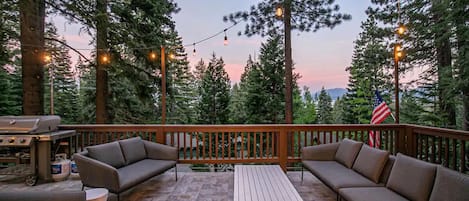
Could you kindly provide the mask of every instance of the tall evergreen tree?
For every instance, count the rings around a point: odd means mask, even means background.
[[[285,90],[285,123],[293,123],[293,95],[295,87],[294,81],[291,45],[291,30],[308,31],[316,31],[323,27],[333,28],[344,20],[350,19],[351,15],[339,13],[339,5],[334,4],[334,0],[327,0],[313,1],[309,0],[303,1],[290,0],[278,1],[266,0],[258,3],[257,6],[252,6],[250,11],[241,11],[224,17],[224,21],[230,21],[237,24],[239,20],[249,21],[244,32],[245,35],[250,36],[258,34],[262,36],[268,35],[279,34],[279,31],[283,30],[285,39],[284,40],[285,66],[284,70]],[[274,23],[277,21],[274,10],[278,5],[282,5],[283,11],[283,21],[284,29],[280,28],[278,23]],[[241,35],[241,31],[237,34]]]
[[[354,124],[359,123],[370,123],[371,119],[371,113],[373,109],[374,90],[379,90],[381,94],[383,94],[386,100],[388,96],[386,92],[389,91],[392,82],[389,71],[392,59],[386,47],[386,41],[380,37],[382,30],[378,27],[373,15],[369,15],[368,19],[362,23],[361,27],[363,31],[359,34],[359,38],[353,43],[355,43],[351,66],[345,69],[350,73],[348,86],[346,96],[344,99],[344,123],[350,123]]]
[[[0,115],[22,115],[22,90],[21,65],[19,43],[20,27],[18,1],[16,0],[6,0],[0,2],[0,70]]]
[[[49,63],[45,65],[45,77],[44,81],[45,89],[44,96],[45,114],[51,114],[60,115],[63,123],[77,123],[78,113],[79,108],[78,95],[76,76],[71,64],[71,58],[68,49],[62,44],[67,42],[63,39],[59,40],[59,37],[57,33],[57,28],[51,23],[47,23],[45,37],[50,39],[46,41],[45,45],[50,55],[51,59]],[[62,41],[62,43],[58,43],[57,41]]]
[[[293,102],[300,102],[301,100],[301,107],[297,107],[298,111],[295,110],[294,117],[295,115],[294,122],[296,124],[313,124],[317,122],[316,106],[311,93],[309,90],[309,88],[305,86],[303,89],[303,94],[299,96],[298,95],[299,100]]]
[[[168,46],[177,48],[172,50],[175,58],[168,60],[167,71],[167,91],[168,95],[167,108],[168,109],[167,122],[181,124],[194,123],[196,119],[195,108],[196,110],[196,87],[193,85],[194,77],[190,71],[189,67],[189,63],[187,59],[187,53],[185,53],[182,44],[182,38],[178,36],[176,32],[173,35],[173,40],[168,41]]]
[[[198,108],[199,116],[198,122],[202,124],[223,124],[229,122],[229,113],[230,91],[230,80],[227,73],[224,68],[224,63],[223,58],[217,59],[214,52],[210,61],[204,74],[202,84],[199,92],[201,97]]]
[[[338,98],[334,101],[333,107],[332,114],[333,123],[338,124],[343,124],[344,122],[344,115],[345,113],[344,102],[343,98],[339,97],[336,97]]]
[[[329,124],[333,123],[332,112],[333,111],[332,104],[332,100],[330,96],[323,87],[320,92],[319,96],[318,97],[318,113],[317,111],[318,119],[318,123],[323,124]]]

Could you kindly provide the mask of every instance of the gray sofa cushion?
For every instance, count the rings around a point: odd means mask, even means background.
[[[392,191],[384,187],[358,187],[356,188],[343,188],[339,189],[339,194],[346,200],[353,201],[351,200],[368,201],[407,201],[409,200]]]
[[[380,183],[386,184],[389,178],[389,176],[393,166],[396,159],[394,155],[389,155],[388,159],[385,166],[384,167],[380,177]]]
[[[435,175],[436,171],[436,165],[432,164],[398,153],[394,165],[392,169],[388,180],[387,187],[394,191],[411,200],[420,201],[428,200],[430,193],[432,189]]]
[[[317,177],[336,192],[339,188],[350,187],[371,187],[382,186],[384,185],[374,183],[374,182],[364,177],[351,169],[347,168],[341,164],[337,162],[333,161],[304,161],[303,165],[309,170]]]
[[[116,140],[116,142],[114,142],[103,144],[92,146],[87,147],[89,157],[90,157],[97,160],[112,166],[116,168],[119,168],[125,165],[125,161],[119,144]]]
[[[440,166],[438,166],[437,170],[436,177],[432,192],[430,196],[430,201],[449,200],[454,201],[458,201],[469,200],[469,176]]]
[[[126,164],[130,164],[144,159],[146,158],[146,151],[145,149],[143,140],[139,137],[134,137],[136,138],[132,138],[119,141],[126,163]]]
[[[344,165],[349,168],[351,168],[360,150],[363,143],[354,141],[348,139],[344,139],[340,144],[338,148],[335,156],[335,160],[336,160]]]
[[[353,169],[366,177],[376,183],[378,183],[381,174],[384,167],[385,166],[389,156],[389,152],[387,151],[372,148],[366,145],[363,145],[353,165]]]
[[[129,188],[144,181],[165,171],[176,165],[176,161],[157,160],[149,159],[145,159],[129,165],[118,169],[120,189],[119,193],[120,192]]]

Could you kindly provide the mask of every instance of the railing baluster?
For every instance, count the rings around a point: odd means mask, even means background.
[[[435,137],[433,136],[431,136],[431,148],[432,152],[430,157],[431,163],[435,163],[436,148],[435,145],[436,147]]]
[[[443,150],[442,141],[442,137],[437,137],[438,141],[438,149],[437,149],[438,151],[437,164],[441,164],[442,162],[442,154]]]
[[[257,158],[257,133],[255,132],[253,132],[253,140],[254,138],[253,146],[253,150],[254,148],[253,154],[254,158]]]
[[[206,148],[206,144],[205,139],[206,134],[209,134],[205,132],[202,132],[202,142],[203,140],[202,145],[202,159],[206,159],[206,150],[205,152]]]
[[[240,147],[241,145],[241,150],[240,155],[241,153],[241,158],[244,159],[244,145],[245,147],[244,142],[244,132],[242,132],[240,133],[241,137],[241,143]]]
[[[445,167],[449,167],[450,154],[449,153],[449,138],[445,138]]]
[[[263,156],[264,152],[263,150],[264,148],[264,139],[263,139],[264,137],[263,132],[260,132],[260,144],[259,148],[260,154],[260,158],[264,158],[264,154]]]
[[[456,149],[457,143],[456,139],[453,139],[452,142],[452,168],[453,170],[457,170],[457,153]]]
[[[461,139],[460,152],[460,172],[465,173],[466,169],[466,148],[465,150],[466,145],[466,141],[462,140]]]

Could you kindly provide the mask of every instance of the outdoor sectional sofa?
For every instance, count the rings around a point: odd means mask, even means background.
[[[432,164],[398,153],[396,157],[392,156],[386,151],[375,149],[356,141],[345,139],[342,142],[306,147],[302,149],[302,160],[303,166],[330,188],[337,193],[337,199],[344,199],[350,201],[368,201],[380,200],[384,201],[411,200],[421,201],[426,200],[434,201],[439,200],[445,200],[460,201],[469,199],[469,176],[443,167],[439,165]]]
[[[121,193],[141,183],[174,167],[176,179],[177,182],[177,174],[176,165],[178,158],[178,148],[143,140],[139,137],[133,138],[87,147],[85,151],[74,155],[74,159],[77,165],[83,187],[104,188],[108,189],[112,193],[117,194],[118,201]]]

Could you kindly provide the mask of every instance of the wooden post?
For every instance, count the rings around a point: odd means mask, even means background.
[[[406,129],[404,128],[398,127],[397,130],[397,138],[396,149],[396,153],[407,153],[406,146],[406,140],[407,136]],[[407,127],[406,125],[405,127]]]
[[[161,124],[165,124],[166,120],[166,78],[165,59],[165,49],[162,45],[161,50],[161,84],[162,92],[161,101],[162,115]]]
[[[166,137],[165,137],[166,135],[164,131],[164,127],[162,126],[161,126],[157,129],[156,138],[156,142],[162,144],[166,144]]]
[[[279,149],[279,161],[280,165],[284,172],[288,171],[287,170],[286,168],[287,166],[288,146],[287,139],[288,139],[287,135],[288,135],[287,131],[284,129],[282,129],[279,133],[279,144],[278,142]]]

